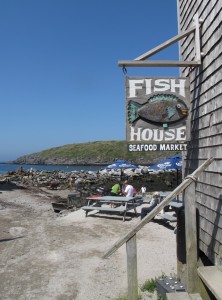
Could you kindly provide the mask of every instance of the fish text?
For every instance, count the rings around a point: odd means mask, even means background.
[[[129,79],[129,98],[133,98],[138,96],[138,91],[141,90],[144,92],[144,95],[148,95],[153,93],[156,92],[164,92],[169,91],[173,93],[178,93],[182,96],[185,97],[185,87],[186,79],[182,79],[176,78],[178,79]]]

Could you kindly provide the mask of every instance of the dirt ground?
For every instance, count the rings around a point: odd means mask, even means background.
[[[86,219],[84,210],[70,211],[59,214],[54,212],[51,203],[55,201],[58,196],[65,199],[71,191],[52,191],[44,189],[22,189],[12,185],[0,184],[0,249],[1,253],[0,260],[0,299],[5,300],[49,299],[58,300],[99,300],[114,299],[127,294],[126,250],[124,245],[106,260],[102,258],[103,254],[118,240],[128,232],[140,221],[139,214],[141,206],[137,207],[138,213],[136,217],[130,212],[127,219],[124,223],[121,216],[113,216],[91,212]],[[164,274],[168,276],[176,273],[176,237],[173,230],[174,226],[168,225],[163,221],[157,219],[141,229],[137,235],[137,248],[138,280],[139,286],[147,280]],[[142,299],[156,299],[148,294],[144,294]]]

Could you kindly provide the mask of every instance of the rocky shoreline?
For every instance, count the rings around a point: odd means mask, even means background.
[[[163,191],[167,190],[168,191],[173,190],[181,181],[182,175],[180,171],[173,170],[169,171],[150,171],[146,166],[142,166],[136,169],[114,170],[109,170],[105,169],[97,171],[73,171],[69,172],[63,171],[40,171],[31,169],[24,172],[21,166],[17,171],[9,172],[6,174],[0,176],[0,183],[11,182],[24,187],[45,187],[49,189],[63,190],[67,189],[80,192],[85,196],[98,193],[98,189],[102,188],[103,192],[107,194],[114,183],[120,180],[127,180],[139,191],[142,185],[146,185],[147,191],[151,192],[156,190]]]

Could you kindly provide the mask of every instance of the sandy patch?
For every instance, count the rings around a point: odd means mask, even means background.
[[[103,300],[125,295],[127,291],[126,250],[124,245],[106,260],[101,256],[120,238],[128,232],[139,222],[139,218],[132,215],[124,223],[121,216],[110,216],[92,213],[86,219],[84,211],[80,210],[61,215],[54,213],[51,203],[58,196],[66,198],[70,191],[49,192],[42,190],[5,189],[0,186],[0,209],[0,223],[1,227],[0,244],[1,255],[0,260],[1,269],[0,274],[1,278],[0,283],[1,299],[22,299],[50,299]],[[137,235],[138,275],[139,286],[146,280],[162,274],[170,275],[176,273],[176,238],[172,226],[166,226],[160,220],[147,224]],[[137,207],[139,212],[141,207]]]

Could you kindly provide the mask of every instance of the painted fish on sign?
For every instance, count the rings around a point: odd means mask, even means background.
[[[139,117],[149,122],[168,123],[176,122],[183,118],[185,118],[188,114],[188,109],[186,103],[174,95],[161,94],[153,96],[149,99],[143,104],[138,103],[133,101],[129,101],[128,108],[129,123],[133,124]]]

